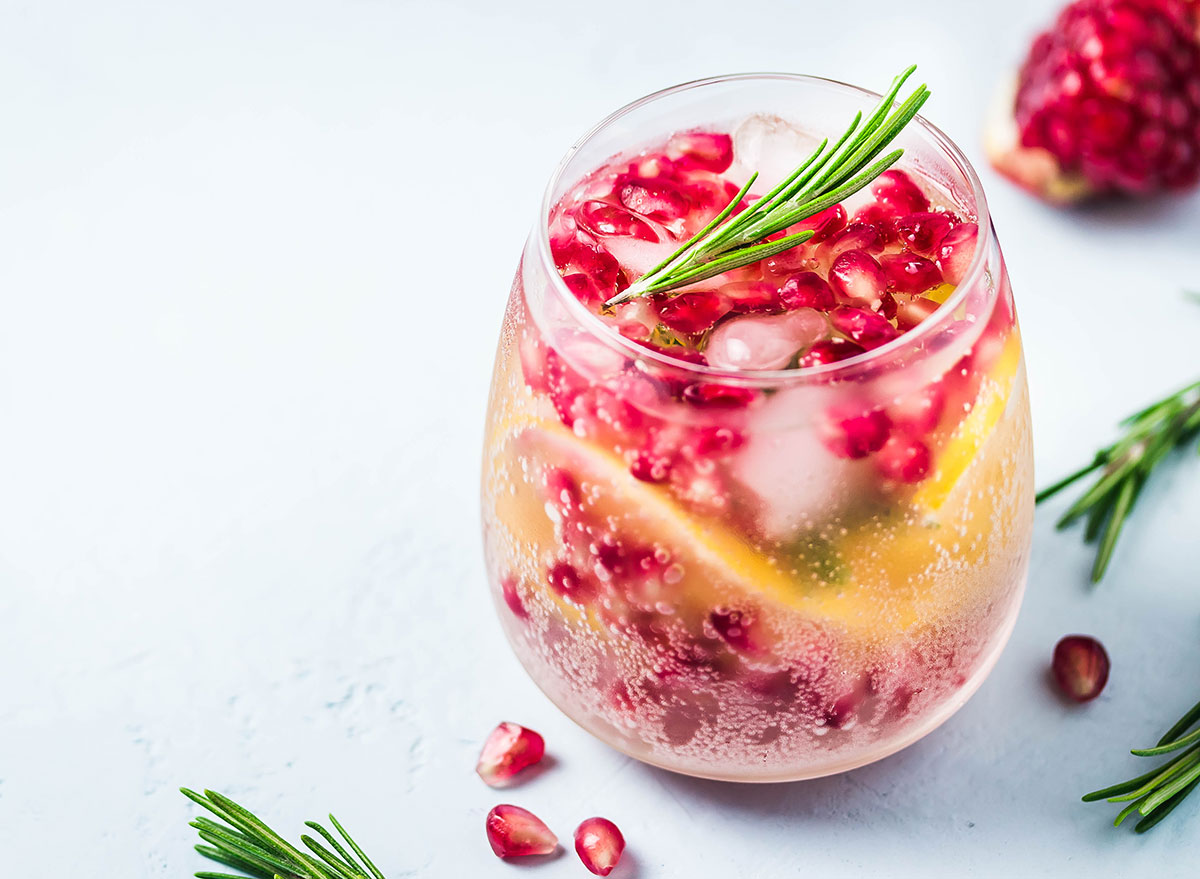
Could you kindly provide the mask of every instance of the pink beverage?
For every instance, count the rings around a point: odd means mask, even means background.
[[[864,191],[796,225],[816,234],[798,247],[678,290],[604,306],[711,220],[758,170],[743,209],[799,164],[821,137],[836,137],[854,111],[871,107],[878,97],[844,85],[800,76],[740,76],[685,85],[650,96],[612,115],[580,142],[556,172],[516,277],[501,335],[489,410],[482,490],[486,561],[504,630],[534,681],[574,720],[616,748],[646,762],[693,775],[747,781],[798,779],[843,771],[886,756],[931,731],[966,701],[994,663],[1015,621],[1027,568],[1033,508],[1031,439],[1024,365],[1009,283],[977,177],[943,134],[918,119],[901,132],[902,160]]]

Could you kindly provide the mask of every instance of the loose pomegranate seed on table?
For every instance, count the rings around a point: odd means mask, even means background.
[[[523,857],[552,854],[557,848],[558,842],[557,837],[540,818],[524,808],[507,804],[500,804],[491,809],[486,817],[485,826],[488,841],[495,854],[500,858]]]
[[[583,820],[577,828],[574,835],[574,842],[576,851],[586,868],[595,875],[608,876],[617,864],[625,848],[625,841],[621,832],[613,822],[600,816]]]
[[[502,722],[491,733],[485,743],[476,766],[476,771],[485,783],[493,787],[501,787],[510,783],[519,772],[543,760],[545,748],[543,737],[535,731],[511,722]]]
[[[1061,639],[1055,647],[1052,660],[1052,672],[1060,690],[1067,697],[1078,702],[1085,702],[1096,698],[1103,690],[1108,680],[1110,665],[1109,657],[1102,644],[1093,637],[1084,635],[1070,635]]]

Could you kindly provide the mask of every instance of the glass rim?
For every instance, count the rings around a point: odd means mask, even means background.
[[[919,348],[921,343],[954,320],[953,315],[986,270],[987,255],[995,239],[984,189],[973,166],[955,143],[941,129],[919,114],[912,121],[962,176],[974,200],[979,235],[970,265],[952,294],[927,319],[883,345],[841,361],[796,369],[751,370],[719,368],[680,359],[644,346],[628,338],[587,308],[568,288],[553,261],[549,237],[550,216],[556,203],[555,191],[576,153],[600,132],[629,113],[665,97],[723,83],[762,80],[772,80],[831,87],[857,97],[879,101],[882,94],[833,79],[787,72],[748,72],[700,78],[657,90],[622,106],[592,126],[570,146],[554,170],[544,192],[535,235],[539,260],[556,295],[587,332],[635,361],[645,361],[701,377],[746,386],[787,385],[834,381]]]

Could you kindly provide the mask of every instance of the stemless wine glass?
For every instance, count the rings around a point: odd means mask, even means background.
[[[599,738],[639,760],[691,775],[741,781],[792,780],[845,771],[891,754],[933,730],[969,698],[994,664],[1015,622],[1027,570],[1033,507],[1030,419],[1020,340],[1008,278],[977,176],[958,149],[936,128],[917,118],[898,138],[906,152],[899,166],[963,222],[943,253],[958,283],[931,315],[887,344],[843,361],[790,370],[722,370],[625,337],[576,296],[557,270],[548,229],[561,201],[601,166],[698,127],[737,132],[734,151],[762,149],[742,120],[785,120],[807,135],[835,136],[854,111],[874,105],[878,95],[839,83],[794,74],[717,77],[657,92],[612,114],[571,148],[553,176],[519,266],[501,332],[487,421],[482,497],[486,565],[504,630],[529,675],[565,713]],[[759,160],[798,164],[799,154],[771,157],[771,144]]]

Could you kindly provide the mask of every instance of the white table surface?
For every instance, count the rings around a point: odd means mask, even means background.
[[[494,341],[515,262],[548,174],[566,145],[607,111],[652,89],[706,74],[752,69],[807,71],[877,87],[914,58],[936,94],[927,111],[982,166],[979,125],[987,96],[1056,3],[871,2],[607,3],[34,3],[5,0],[0,8],[0,851],[9,876],[181,877],[199,868],[180,785],[223,789],[297,836],[301,820],[335,810],[390,877],[585,877],[573,853],[525,870],[496,861],[483,839],[483,814],[498,801],[520,802],[544,816],[566,841],[579,818],[602,813],[621,825],[631,847],[615,879],[676,877],[1181,875],[1200,855],[1200,798],[1144,838],[1110,828],[1113,807],[1080,805],[1081,792],[1146,769],[1124,750],[1151,741],[1200,694],[1199,463],[1184,457],[1151,486],[1102,587],[1086,587],[1089,549],[1052,529],[1055,508],[1039,511],[1028,597],[1011,644],[980,693],[944,727],[896,757],[843,776],[793,785],[741,786],[678,778],[625,759],[572,725],[528,681],[504,642],[485,592],[477,523],[479,448]],[[1200,312],[1180,291],[1200,287],[1200,197],[1065,213],[1041,207],[980,166],[1011,271],[1027,343],[1041,481],[1079,463],[1125,413],[1196,373]],[[556,764],[526,786],[496,794],[472,774],[480,739],[502,718],[543,731]],[[1114,658],[1112,681],[1097,703],[1068,708],[1045,685],[1054,641],[1075,630],[1099,635]]]

